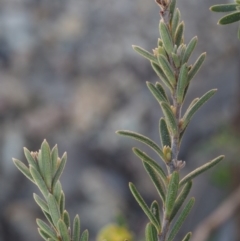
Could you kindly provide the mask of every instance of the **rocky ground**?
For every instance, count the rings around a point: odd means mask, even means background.
[[[113,221],[118,212],[122,212],[129,221],[130,228],[140,237],[143,233],[146,218],[135,203],[128,189],[128,181],[134,181],[148,202],[156,198],[156,193],[142,167],[140,162],[132,154],[131,147],[139,144],[114,134],[116,129],[128,129],[142,133],[158,141],[158,119],[162,114],[158,105],[146,88],[145,81],[156,82],[157,78],[151,69],[148,62],[136,54],[132,49],[131,44],[139,45],[149,50],[155,47],[158,35],[159,10],[153,0],[120,1],[98,0],[51,0],[0,0],[0,196],[0,241],[36,241],[41,240],[37,233],[35,219],[41,215],[32,198],[32,193],[38,190],[18,172],[11,161],[12,156],[24,161],[22,146],[36,151],[45,137],[52,146],[57,142],[61,153],[68,151],[68,162],[62,180],[67,200],[67,207],[71,214],[79,213],[82,220],[82,226],[90,230],[90,237],[93,241],[97,232],[104,225]],[[184,138],[181,156],[187,163],[184,173],[222,153],[218,150],[206,156],[197,154],[194,150],[198,144],[208,140],[213,135],[218,132],[220,127],[232,121],[238,109],[237,96],[239,92],[239,43],[236,38],[237,26],[221,27],[216,25],[219,15],[212,13],[207,9],[218,0],[187,0],[178,2],[186,27],[186,42],[198,34],[199,42],[194,57],[207,50],[208,56],[203,68],[194,80],[187,97],[186,103],[203,94],[211,88],[219,88],[218,93],[194,118]],[[209,183],[210,174],[206,174],[202,179],[198,179],[192,194],[198,196],[196,206],[183,231],[192,230],[201,219],[209,213],[226,194],[220,189]],[[230,223],[222,232],[230,235],[234,226]],[[204,197],[210,197],[206,205]],[[234,240],[234,236],[228,236],[228,240]]]

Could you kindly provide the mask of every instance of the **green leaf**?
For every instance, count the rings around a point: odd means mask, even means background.
[[[51,153],[52,169],[52,176],[53,178],[57,170],[58,162],[58,149],[57,145],[55,145],[52,150]]]
[[[215,94],[217,90],[216,89],[212,89],[206,93],[194,104],[187,110],[182,119],[182,122],[181,129],[184,130],[190,121],[193,116],[201,106],[205,103]]]
[[[28,167],[22,162],[14,158],[12,159],[15,165],[27,178],[35,184],[34,180],[30,172]]]
[[[53,228],[54,226],[54,224],[50,215],[50,214],[44,211],[43,212],[44,215],[48,221],[52,226]]]
[[[158,64],[158,61],[156,57],[152,54],[144,49],[138,46],[132,45],[134,46],[132,46],[134,50],[147,59],[157,64]]]
[[[234,23],[232,22],[236,22],[240,20],[240,11],[235,11],[237,12],[234,12],[223,17],[219,20],[218,24],[224,25]]]
[[[182,63],[184,63],[188,62],[189,59],[197,44],[198,40],[197,36],[195,36],[195,37],[191,39],[191,40],[187,46],[185,52],[183,56]]]
[[[69,214],[65,209],[63,213],[63,218],[64,222],[68,229],[69,227],[70,229],[70,218]]]
[[[175,117],[172,111],[172,110],[168,104],[164,102],[161,102],[161,105],[163,113],[164,114],[166,123],[171,134],[175,136],[178,134],[178,125]]]
[[[235,3],[231,4],[222,4],[214,5],[210,7],[210,10],[214,12],[227,12],[236,11],[236,7],[239,5]]]
[[[41,198],[36,194],[34,192],[33,197],[35,201],[39,206],[42,210],[48,213],[49,213],[49,209],[47,203]]]
[[[162,147],[167,146],[171,147],[171,137],[168,129],[167,126],[166,122],[164,118],[161,118],[159,122],[159,130],[160,136]]]
[[[182,225],[192,208],[194,204],[195,200],[194,198],[191,198],[179,216],[171,231],[167,240],[168,241],[173,241],[173,240],[180,229]]]
[[[51,227],[50,227],[43,221],[39,219],[36,220],[37,224],[42,231],[43,231],[50,237],[56,241],[58,241],[57,235],[56,234]]]
[[[172,18],[174,11],[176,7],[176,0],[171,0],[171,2],[169,8],[169,12],[171,16],[171,18]]]
[[[52,178],[52,165],[50,153],[50,149],[49,145],[46,140],[44,140],[41,146],[41,163],[40,167],[42,175],[43,178],[49,190],[51,190]]]
[[[60,214],[62,217],[65,209],[65,195],[63,191],[61,191],[60,203],[59,206]]]
[[[174,206],[178,191],[179,181],[179,173],[176,171],[174,171],[171,176],[171,177],[167,191],[165,206],[165,211],[166,217],[169,221],[169,219],[173,210]]]
[[[162,54],[158,55],[158,58],[159,64],[164,73],[171,85],[173,87],[175,86],[176,82],[174,71],[171,66],[167,59],[162,55],[160,55]]]
[[[192,233],[190,231],[189,234],[188,232],[182,241],[189,241],[192,235]]]
[[[222,155],[218,157],[207,163],[196,169],[188,174],[180,181],[179,185],[180,187],[184,185],[186,183],[190,181],[197,176],[202,173],[206,171],[217,164],[218,163],[222,160],[225,156]]]
[[[80,219],[78,215],[76,215],[73,221],[73,227],[72,240],[75,241],[79,241],[80,237]]]
[[[172,91],[173,88],[171,84],[161,68],[160,67],[159,65],[152,62],[151,61],[151,65],[153,69],[156,73],[158,76],[167,87]]]
[[[136,156],[137,156],[143,161],[150,165],[158,174],[162,180],[165,185],[165,187],[168,181],[166,174],[164,172],[160,166],[152,159],[145,153],[136,148],[133,148],[133,151]]]
[[[171,54],[175,67],[178,68],[179,68],[181,64],[181,62],[180,58],[177,54],[173,53]]]
[[[180,12],[178,8],[176,9],[175,10],[172,18],[171,25],[171,29],[172,37],[174,37],[176,32],[177,26],[179,25],[180,19]]]
[[[180,45],[182,42],[183,38],[184,26],[184,22],[182,21],[178,26],[176,30],[176,32],[174,38],[174,42],[177,46],[181,46]]]
[[[120,135],[127,136],[137,140],[145,144],[151,148],[164,160],[164,155],[162,151],[156,143],[147,137],[142,135],[135,132],[125,130],[123,131],[117,131],[116,133]]]
[[[186,64],[185,64],[181,66],[179,75],[177,85],[177,102],[180,104],[182,104],[184,96],[185,90],[187,86],[188,82],[188,68]]]
[[[157,241],[158,239],[157,235],[157,231],[153,224],[152,223],[148,223],[146,226],[145,231],[145,235],[146,241]]]
[[[151,211],[143,199],[140,194],[137,190],[133,183],[129,183],[129,186],[130,190],[132,193],[134,197],[140,206],[151,222],[155,227],[159,233],[160,230],[160,225],[155,217],[152,213]]]
[[[27,160],[30,166],[31,164],[35,169],[39,171],[39,169],[38,165],[36,161],[33,157],[28,149],[24,147],[23,150],[24,148],[24,153]]]
[[[63,241],[70,241],[69,232],[68,234],[68,229],[64,222],[60,219],[57,224],[58,230],[61,236],[62,240]]]
[[[44,240],[48,241],[49,238],[51,238],[48,234],[39,228],[38,227],[38,231],[40,235]]]
[[[173,49],[173,44],[170,33],[169,32],[167,25],[164,23],[163,19],[161,19],[159,25],[159,29],[160,35],[162,39],[163,43],[163,45],[165,49],[169,56],[172,53]]]
[[[32,166],[30,164],[30,168],[29,169],[32,176],[35,182],[35,183],[38,187],[41,192],[45,198],[46,199],[47,199],[49,192],[49,191],[42,177],[38,171]]]
[[[51,218],[53,222],[55,227],[58,227],[58,222],[60,218],[61,220],[61,217],[59,207],[55,198],[53,195],[49,193],[48,198],[48,202],[49,212],[51,216]]]
[[[61,161],[59,165],[55,175],[52,182],[52,187],[53,189],[59,179],[64,169],[67,159],[67,155],[66,151],[63,155],[63,158],[62,156]]]
[[[163,95],[166,100],[166,102],[169,102],[168,98],[164,89],[162,85],[158,82],[157,83],[156,81],[155,86],[159,92]]]
[[[206,53],[202,53],[196,61],[188,73],[188,84],[197,73],[201,67],[206,57]]]
[[[152,181],[159,195],[162,200],[163,204],[165,201],[165,193],[166,193],[164,185],[162,184],[158,177],[158,176],[155,171],[150,165],[145,162],[143,162],[144,167]]]
[[[53,192],[53,194],[55,198],[57,201],[57,203],[61,204],[60,203],[62,191],[62,187],[60,181],[58,181],[54,187]]]
[[[84,231],[81,236],[80,241],[88,241],[89,237],[89,235],[88,230],[84,230]]]
[[[161,227],[160,212],[159,206],[157,201],[156,200],[152,202],[151,207],[150,206],[151,211],[156,218],[157,220],[160,224]]]
[[[164,96],[152,83],[148,82],[146,82],[147,84],[148,89],[150,90],[153,95],[159,103],[163,101],[163,102],[167,102],[167,101]]]
[[[190,181],[191,182],[187,182],[178,196],[175,202],[175,204],[172,212],[170,218],[170,222],[171,222],[179,210],[186,199],[190,191],[192,186],[192,182]]]

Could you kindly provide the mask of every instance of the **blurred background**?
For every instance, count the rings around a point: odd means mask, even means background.
[[[154,157],[153,153],[136,142],[116,135],[115,131],[119,129],[129,129],[146,135],[159,143],[158,121],[162,114],[158,105],[146,87],[145,82],[150,81],[155,83],[158,79],[147,61],[133,51],[131,45],[138,45],[150,51],[156,46],[158,35],[159,9],[153,0],[114,0],[0,0],[0,241],[40,241],[35,222],[36,217],[43,217],[31,194],[39,191],[14,166],[10,158],[14,157],[25,161],[22,146],[34,151],[38,150],[43,139],[47,139],[51,146],[58,144],[60,155],[67,150],[68,160],[66,168],[61,179],[66,196],[66,206],[72,217],[78,212],[81,218],[82,228],[88,228],[90,232],[90,241],[94,240],[99,229],[109,223],[115,222],[119,215],[125,217],[129,227],[135,235],[135,240],[144,240],[144,230],[147,219],[134,200],[128,189],[128,181],[134,182],[148,203],[157,198],[157,194],[140,162],[131,151],[132,146],[141,147]],[[223,27],[216,24],[221,15],[208,11],[211,5],[219,3],[227,3],[227,0],[185,0],[178,3],[186,28],[185,34],[187,43],[197,34],[199,41],[191,62],[195,61],[199,54],[206,51],[208,55],[203,67],[193,81],[184,107],[194,98],[199,97],[211,88],[219,88],[217,94],[197,113],[185,134],[180,156],[187,163],[182,175],[188,172],[221,154],[227,155],[225,161],[195,181],[191,195],[196,196],[196,204],[179,235],[179,240],[187,231],[200,229],[211,234],[207,240],[239,241],[240,211],[238,205],[240,200],[232,199],[232,194],[239,197],[240,173],[240,60],[240,43],[237,39],[237,28],[235,24]],[[223,220],[222,225],[207,221],[219,207],[223,212],[215,221]],[[222,207],[218,205],[227,200],[227,205]]]

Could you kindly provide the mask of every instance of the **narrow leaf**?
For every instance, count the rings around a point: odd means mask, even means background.
[[[54,226],[54,224],[50,215],[50,214],[44,211],[43,212],[44,215],[48,221],[52,226],[53,228]]]
[[[173,43],[167,26],[162,19],[160,20],[159,29],[160,35],[162,39],[163,43],[163,45],[165,49],[169,56],[172,53],[173,49]]]
[[[156,218],[157,220],[160,224],[161,225],[160,215],[160,211],[159,206],[157,201],[153,201],[153,203],[152,203],[150,208],[151,210],[151,211]]]
[[[193,38],[192,39],[187,46],[185,52],[183,56],[182,63],[184,63],[188,62],[189,59],[191,55],[197,44],[198,40],[197,36],[196,36]]]
[[[171,147],[171,137],[168,129],[167,126],[166,122],[164,118],[161,118],[159,122],[159,130],[160,136],[162,147],[167,146]]]
[[[194,198],[191,198],[179,216],[171,231],[167,240],[168,241],[173,241],[173,240],[180,229],[182,225],[192,208],[194,204],[195,200]]]
[[[188,74],[188,84],[191,80],[197,73],[201,67],[206,57],[206,53],[202,53],[196,61],[190,70]]]
[[[162,180],[166,187],[166,185],[168,180],[166,175],[160,166],[152,159],[145,153],[136,148],[133,148],[133,150],[134,154],[138,156],[140,159],[148,164],[157,172],[159,176]]]
[[[63,241],[70,241],[69,232],[68,234],[68,229],[64,222],[60,219],[57,224],[58,230],[61,236],[62,240]]]
[[[172,18],[174,11],[176,7],[176,0],[171,0],[171,2],[169,8],[169,12],[171,16],[171,18]]]
[[[49,209],[47,203],[41,198],[36,194],[34,192],[33,196],[35,201],[39,206],[42,210],[48,213],[49,213]]]
[[[14,158],[12,159],[15,165],[27,178],[35,184],[34,180],[30,172],[28,167],[22,162]]]
[[[159,103],[163,101],[165,102],[167,101],[164,96],[163,96],[161,92],[157,91],[159,90],[152,84],[153,83],[147,82],[147,86],[148,88]]]
[[[162,183],[160,181],[158,177],[158,176],[155,171],[150,165],[145,162],[143,162],[144,167],[152,181],[159,195],[162,200],[163,204],[165,201],[165,192],[166,192],[164,187]]]
[[[210,10],[214,12],[225,12],[236,11],[236,7],[239,5],[235,3],[231,4],[222,4],[214,5],[210,7]]]
[[[45,222],[39,219],[36,220],[38,227],[39,225],[39,228],[45,232],[48,236],[57,241],[58,241],[58,239],[55,232],[54,232],[52,228],[48,226]]]
[[[171,54],[175,67],[178,68],[179,68],[181,64],[181,62],[180,58],[177,54],[173,53]]]
[[[236,22],[240,20],[240,11],[236,11],[236,12],[229,14],[223,17],[219,20],[218,24],[224,25],[234,23],[232,22]]]
[[[180,19],[180,12],[178,8],[176,9],[175,9],[172,19],[171,23],[171,27],[172,37],[174,37],[176,32],[177,26],[179,25]]]
[[[175,137],[178,133],[178,127],[176,119],[170,107],[167,103],[163,102],[161,102],[161,105],[163,113],[164,114],[166,123],[171,134],[173,134]]]
[[[189,241],[192,235],[192,233],[190,231],[189,234],[188,232],[182,241]]]
[[[179,183],[179,173],[176,171],[174,171],[171,176],[171,178],[168,186],[165,205],[166,218],[169,220],[170,217],[173,209],[174,207],[175,201],[177,196]]]
[[[73,221],[73,227],[72,240],[75,241],[79,241],[80,237],[80,219],[78,215],[76,215]]]
[[[130,137],[139,141],[145,144],[151,148],[164,160],[164,156],[162,151],[156,143],[147,137],[142,135],[135,132],[125,130],[123,131],[117,131],[116,133],[121,135]]]
[[[64,169],[67,159],[67,154],[66,151],[61,159],[60,165],[59,165],[55,175],[52,182],[52,186],[54,189],[54,187],[59,179]]]
[[[134,46],[132,46],[134,50],[144,57],[153,62],[157,64],[158,64],[158,60],[157,59],[154,55],[142,48],[138,46],[132,45]]]
[[[180,104],[182,104],[184,96],[185,90],[187,86],[188,82],[188,68],[186,64],[185,64],[183,65],[182,65],[180,70],[177,86],[177,102]]]
[[[222,160],[225,156],[222,155],[218,157],[207,163],[196,169],[188,174],[180,181],[179,185],[180,187],[186,183],[190,181],[197,176],[205,171],[206,171],[217,164],[218,163]]]
[[[159,64],[164,73],[171,85],[171,86],[175,86],[176,82],[174,71],[171,66],[167,59],[162,55],[160,55],[162,54],[158,55],[158,58]]]
[[[146,226],[145,231],[145,235],[146,241],[156,241],[158,240],[157,235],[157,231],[153,224],[152,223],[148,223]]]
[[[29,169],[32,176],[35,182],[35,183],[38,187],[41,192],[45,198],[46,199],[47,199],[49,191],[42,177],[38,171],[32,166],[30,164],[30,169]]]
[[[60,181],[58,181],[54,187],[53,192],[53,194],[58,204],[60,204],[61,197],[62,191],[62,187]]]
[[[55,145],[52,150],[51,153],[52,170],[52,176],[53,178],[57,170],[58,162],[58,149],[57,145]]]
[[[166,100],[166,102],[169,102],[167,95],[162,85],[158,82],[156,82],[155,86],[159,92],[163,95]]]
[[[54,196],[53,195],[49,193],[48,198],[48,204],[50,215],[55,227],[58,227],[58,223],[59,219],[61,219],[60,211],[56,200]]]
[[[44,180],[49,190],[51,190],[52,178],[52,165],[50,153],[50,149],[49,145],[46,140],[44,140],[41,146],[41,160],[42,164],[40,165],[42,168],[41,172]]]
[[[63,191],[61,191],[60,203],[59,204],[60,215],[63,216],[63,215],[65,208],[65,195]]]
[[[175,202],[175,204],[172,212],[170,218],[170,222],[171,222],[179,210],[186,199],[190,191],[192,186],[192,182],[190,181],[191,182],[187,182],[178,196]]]
[[[84,231],[81,236],[80,241],[88,241],[89,237],[89,233],[88,230],[84,230]]]
[[[158,64],[151,62],[151,65],[153,69],[156,73],[158,76],[167,87],[171,90],[173,89],[172,85],[171,84],[166,76],[163,71]]]
[[[177,46],[181,46],[180,45],[182,42],[183,38],[184,26],[184,22],[181,22],[178,26],[176,30],[176,32],[174,38],[174,42]]]
[[[70,226],[70,218],[69,214],[65,209],[63,213],[63,218],[64,222],[68,229]]]
[[[23,150],[24,148],[24,154],[29,164],[30,165],[31,165],[37,170],[39,170],[38,165],[36,161],[33,157],[28,149],[24,147]]]
[[[188,110],[184,115],[182,119],[182,124],[181,128],[183,131],[188,124],[193,116],[201,106],[205,103],[215,94],[217,90],[216,89],[212,89],[203,95],[196,103],[192,105],[192,107],[188,109]]]
[[[51,238],[48,234],[39,228],[38,227],[38,231],[40,235],[44,240],[48,241],[49,238]]]
[[[159,233],[160,229],[159,225],[160,225],[155,217],[152,213],[151,211],[143,199],[140,194],[137,190],[133,183],[129,183],[129,186],[130,190],[132,193],[134,197],[140,206],[151,222],[155,227]]]

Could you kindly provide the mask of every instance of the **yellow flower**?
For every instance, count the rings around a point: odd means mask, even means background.
[[[102,228],[99,232],[97,236],[97,241],[125,241],[125,240],[129,241],[133,241],[133,234],[125,227],[114,224],[110,224]]]

